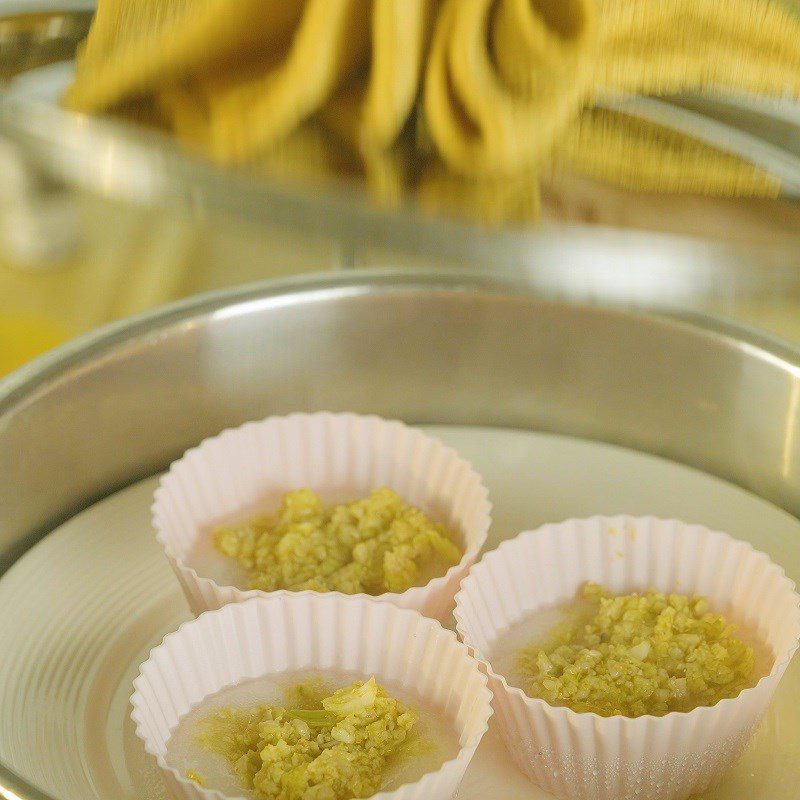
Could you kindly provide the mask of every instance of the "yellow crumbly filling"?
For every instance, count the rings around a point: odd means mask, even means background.
[[[280,589],[379,594],[385,592],[402,592],[445,571],[460,560],[461,554],[444,527],[433,523],[418,509],[407,504],[393,491],[381,487],[362,500],[327,508],[313,491],[306,489],[288,492],[276,517],[257,517],[242,525],[222,528],[214,533],[216,546],[220,552],[239,561],[248,571],[250,588],[272,591]]]
[[[659,716],[672,711],[688,711],[699,706],[710,706],[725,698],[732,698],[754,683],[754,650],[734,636],[734,628],[723,616],[711,612],[706,598],[661,593],[654,590],[615,597],[596,584],[586,584],[582,595],[590,610],[554,629],[544,644],[525,648],[517,654],[516,666],[526,692],[557,706],[566,706],[578,712],[593,712],[603,716],[621,715],[632,717],[648,714]]]
[[[246,709],[221,709],[203,720],[198,742],[204,747],[225,757],[244,785],[259,800],[345,800],[369,797],[379,789],[387,760],[401,748],[417,720],[416,715],[401,702],[391,697],[372,677],[369,681],[354,683],[318,701],[312,700],[313,692],[295,691],[296,699],[305,699],[300,708],[289,709],[267,705]]]

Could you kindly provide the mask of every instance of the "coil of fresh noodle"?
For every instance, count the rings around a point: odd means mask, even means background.
[[[794,0],[599,0],[599,43],[597,55],[595,96],[621,91],[648,94],[712,91],[800,96],[800,5]]]
[[[425,111],[430,134],[445,160],[459,171],[482,175],[514,172],[542,160],[565,139],[559,161],[592,166],[592,172],[613,180],[627,152],[631,166],[644,167],[643,178],[648,187],[663,186],[671,190],[693,188],[775,193],[775,180],[768,180],[762,171],[710,148],[658,130],[653,126],[601,110],[578,122],[580,106],[623,91],[658,94],[711,90],[800,95],[800,15],[780,0],[598,0],[595,26],[594,3],[575,0],[446,0],[436,31],[426,77]],[[607,165],[603,165],[604,149],[611,145],[614,151]],[[633,169],[623,169],[625,183],[635,182]],[[703,175],[702,162],[708,156],[709,177]],[[688,171],[681,178],[684,154]]]
[[[215,69],[218,64],[253,49],[277,49],[284,45],[305,4],[302,0],[206,0],[200,3],[189,0],[100,0],[88,38],[78,53],[75,81],[67,92],[66,104],[75,110],[93,112],[109,109],[131,98],[155,92],[202,69]]]
[[[367,0],[102,0],[89,36],[79,56],[76,79],[66,98],[72,108],[91,112],[107,110],[143,96],[155,97],[179,137],[223,162],[251,161],[315,113],[362,150],[378,153],[391,147],[418,106],[417,121],[451,172],[492,182],[505,175],[532,175],[555,164],[629,186],[665,191],[697,191],[715,194],[777,194],[779,181],[750,164],[680,135],[601,107],[603,98],[633,92],[658,94],[705,91],[744,92],[800,97],[800,14],[795,0]],[[389,194],[399,195],[403,171],[373,154],[374,171]],[[424,188],[443,185],[446,196],[459,190],[435,170]]]
[[[178,136],[224,162],[246,161],[294,130],[296,126],[323,106],[349,81],[348,90],[332,104],[331,116],[356,142],[377,149],[390,148],[410,115],[417,96],[435,8],[435,0],[314,0],[260,4],[261,22],[254,33],[249,4],[215,3],[219,17],[240,19],[239,40],[231,35],[224,45],[216,40],[212,25],[193,20],[190,3],[151,0],[140,10],[136,0],[103,0],[78,65],[78,77],[68,96],[68,104],[79,110],[91,111],[112,106],[143,92],[153,93]],[[175,31],[190,20],[195,33],[175,39]],[[201,55],[202,36],[206,36],[211,55]],[[99,94],[93,87],[95,82],[110,88]],[[120,69],[119,64],[136,65],[130,69]],[[263,23],[274,18],[274,27]]]
[[[437,3],[433,0],[373,0],[371,14],[371,57],[366,75],[358,77],[340,97],[334,98],[323,113],[326,123],[345,139],[371,155],[377,151],[389,149],[395,142],[413,111],[419,90]]]
[[[800,98],[800,6],[790,0],[631,0],[600,0],[595,98],[624,91],[655,95],[710,91]],[[567,127],[556,146],[554,161],[567,169],[630,188],[667,192],[689,192],[728,196],[779,196],[781,181],[762,169],[698,141],[650,123],[606,109],[589,107]]]
[[[436,26],[425,78],[424,109],[428,131],[442,157],[451,168],[463,174],[479,176],[515,172],[537,163],[550,153],[556,136],[580,110],[591,88],[593,56],[596,36],[594,0],[445,0]]]
[[[365,66],[369,53],[368,10],[370,0],[308,0],[288,45],[283,51],[265,47],[265,53],[194,77],[186,83],[158,93],[158,100],[179,137],[207,152],[222,163],[239,163],[249,160],[262,149],[286,136],[318,109],[359,69]]]

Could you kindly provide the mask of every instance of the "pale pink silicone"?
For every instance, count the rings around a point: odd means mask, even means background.
[[[506,542],[473,567],[457,595],[455,615],[458,633],[471,648],[489,677],[498,725],[508,749],[518,766],[539,786],[558,797],[573,800],[682,800],[713,786],[742,753],[766,709],[780,679],[797,648],[800,635],[800,599],[782,569],[749,544],[696,525],[652,518],[598,517],[542,526]],[[707,595],[714,609],[748,625],[776,656],[770,673],[737,697],[684,713],[634,718],[578,713],[527,696],[494,671],[487,657],[495,640],[517,621],[536,610],[569,599],[585,581],[595,581],[618,593],[654,587],[664,591]]]
[[[439,769],[393,791],[377,793],[373,800],[446,800],[453,796],[485,731],[492,712],[487,680],[465,646],[437,622],[412,611],[361,597],[307,592],[278,592],[206,613],[185,624],[151,652],[134,683],[132,719],[148,753],[155,757],[171,796],[185,800],[224,800],[220,792],[202,787],[181,775],[164,760],[168,739],[180,719],[207,696],[244,680],[299,670],[327,670],[355,672],[406,689],[442,710],[453,720],[461,744],[458,754]]]
[[[277,508],[285,491],[307,486],[327,500],[350,500],[366,496],[373,489],[384,486],[394,489],[406,500],[454,530],[464,551],[461,561],[442,576],[402,593],[383,593],[377,599],[420,611],[424,615],[444,621],[452,611],[454,593],[484,544],[490,524],[491,507],[482,477],[459,455],[438,440],[400,422],[350,414],[315,413],[275,417],[228,430],[187,452],[162,478],[154,497],[153,522],[157,535],[195,613],[266,594],[262,592],[218,585],[214,580],[199,574],[186,562],[199,537],[208,536],[216,525],[243,510]]]

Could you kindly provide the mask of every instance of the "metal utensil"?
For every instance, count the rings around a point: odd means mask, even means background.
[[[782,103],[770,102],[762,98],[747,98],[714,94],[664,98],[645,96],[628,96],[598,102],[601,106],[649,121],[706,143],[724,152],[729,153],[766,170],[781,179],[782,194],[795,198],[800,197],[800,105],[787,102]]]

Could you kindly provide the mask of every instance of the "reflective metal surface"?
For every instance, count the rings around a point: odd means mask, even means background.
[[[321,409],[370,412],[420,423],[462,423],[545,430],[598,439],[665,456],[733,481],[800,516],[800,350],[709,318],[631,313],[542,300],[519,282],[470,275],[407,272],[347,275],[270,283],[201,297],[100,330],[47,355],[0,382],[0,550],[4,569],[55,523],[119,487],[161,469],[186,448],[225,427],[273,413]],[[32,799],[42,796],[0,767],[0,797]]]
[[[287,237],[302,237],[308,242],[335,242],[346,263],[368,266],[407,264],[468,267],[523,276],[544,291],[575,299],[643,302],[702,308],[709,302],[744,296],[779,297],[800,293],[800,207],[768,201],[741,202],[664,196],[639,197],[581,182],[553,184],[547,189],[552,207],[537,230],[517,227],[482,228],[454,218],[424,214],[413,207],[382,209],[351,185],[325,186],[310,192],[297,184],[227,172],[181,153],[163,135],[138,133],[107,121],[74,118],[51,106],[10,104],[0,110],[0,134],[16,144],[27,164],[53,181],[90,193],[106,201],[166,209],[192,220],[198,231],[231,218],[249,225],[252,231],[282,232]],[[260,246],[270,248],[270,240],[264,237]],[[82,234],[91,239],[93,232],[88,227]],[[646,230],[656,224],[666,230]]]
[[[111,489],[158,470],[190,444],[219,429],[248,419],[292,410],[343,409],[400,417],[415,422],[480,424],[550,430],[616,442],[703,468],[755,491],[795,514],[799,512],[797,416],[800,412],[800,353],[789,347],[713,321],[651,316],[543,301],[515,283],[470,276],[411,274],[345,276],[267,285],[201,298],[100,331],[58,350],[7,378],[0,386],[0,471],[8,477],[0,486],[0,529],[6,557],[25,539]]]
[[[737,297],[781,297],[800,293],[800,206],[789,201],[725,199],[633,193],[567,175],[550,176],[544,182],[540,225],[535,229],[518,218],[503,222],[501,206],[507,195],[469,200],[497,215],[476,226],[469,219],[474,209],[454,208],[438,199],[426,205],[400,195],[383,204],[371,198],[362,175],[332,175],[330,169],[300,178],[275,171],[232,172],[187,155],[163,135],[106,119],[94,119],[65,113],[51,102],[36,100],[39,84],[64,79],[60,63],[53,74],[30,69],[71,57],[89,22],[88,0],[29,0],[0,7],[0,56],[7,76],[15,76],[18,91],[0,93],[0,136],[18,149],[20,158],[46,182],[107,202],[163,210],[189,218],[198,231],[231,218],[256,230],[269,228],[271,239],[262,236],[259,246],[270,249],[277,233],[310,241],[334,242],[342,263],[363,266],[392,265],[455,266],[524,276],[543,291],[574,299],[644,302],[715,309]],[[85,225],[77,233],[90,243],[96,233]],[[20,16],[22,7],[39,13]],[[224,272],[226,258],[213,267]],[[452,192],[462,200],[469,192]]]

